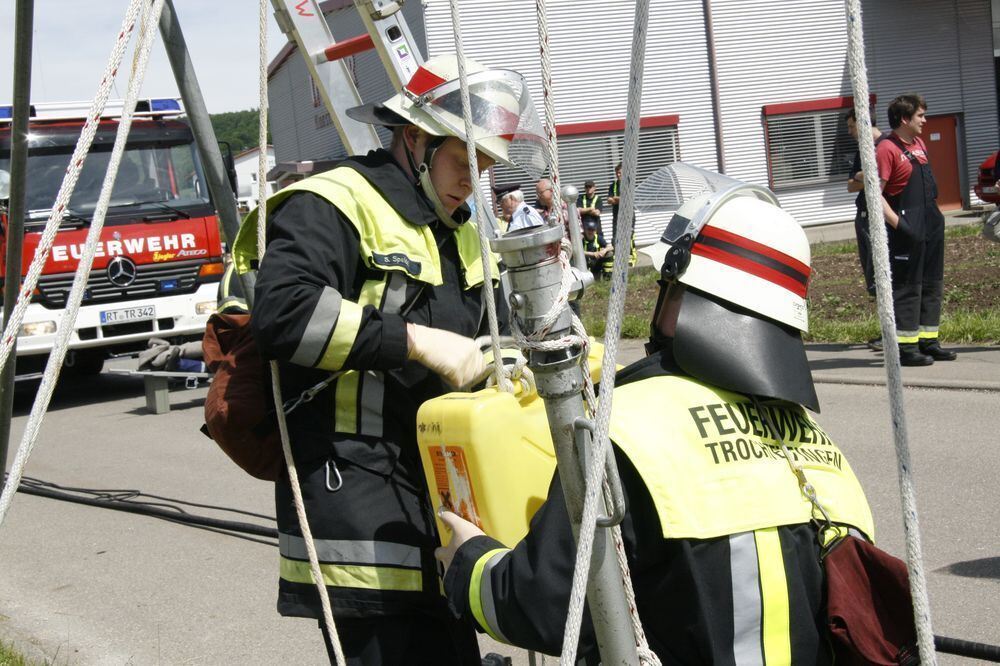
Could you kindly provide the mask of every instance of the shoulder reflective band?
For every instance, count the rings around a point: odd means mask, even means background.
[[[811,268],[796,259],[767,246],[716,227],[705,226],[690,251],[694,255],[701,256],[762,278],[788,290],[805,299]]]

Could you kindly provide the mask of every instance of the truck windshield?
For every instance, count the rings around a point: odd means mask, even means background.
[[[205,209],[211,204],[204,176],[189,129],[181,123],[160,123],[145,127],[133,128],[113,186],[107,224],[128,223],[129,217],[167,210]],[[64,128],[46,128],[40,131],[30,130],[26,190],[26,222],[34,227],[47,219],[67,170],[79,131],[67,133]],[[68,207],[77,220],[93,216],[109,165],[114,137],[114,127],[103,127],[103,123],[86,159]],[[10,170],[9,134],[0,144],[0,170]]]

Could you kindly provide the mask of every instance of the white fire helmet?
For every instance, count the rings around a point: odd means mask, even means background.
[[[774,194],[765,188],[746,184],[681,162],[659,170],[637,188],[636,200],[639,210],[667,210],[679,203],[659,242],[643,250],[664,276],[760,315],[804,332],[808,331],[807,290],[810,277],[810,246],[802,228],[791,215],[782,210]]]
[[[477,149],[495,160],[522,169],[531,178],[538,179],[547,167],[547,143],[542,125],[524,78],[518,72],[502,69],[490,69],[468,58],[466,64],[474,139]],[[401,92],[385,101],[381,105],[406,121],[435,136],[454,136],[466,141],[466,136],[457,59],[452,53],[433,57],[420,66]]]

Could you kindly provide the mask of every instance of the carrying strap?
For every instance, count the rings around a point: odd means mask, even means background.
[[[773,435],[798,483],[801,493],[812,505],[814,513],[813,521],[818,530],[817,539],[823,551],[840,539],[839,531],[831,520],[827,511],[819,500],[814,486],[808,481],[803,467],[791,453],[784,441],[780,431],[775,427],[768,410],[762,409],[756,395],[749,395],[752,401],[761,417]]]

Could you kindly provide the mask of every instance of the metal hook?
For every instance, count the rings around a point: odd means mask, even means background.
[[[326,472],[325,481],[326,489],[330,492],[337,492],[343,485],[343,480],[338,468],[332,458],[328,458],[326,465]],[[336,487],[331,486],[331,466],[336,478]]]
[[[620,524],[625,516],[626,506],[620,478],[612,447],[608,447],[606,454],[605,463],[605,479],[609,486],[607,498],[611,503],[611,514],[598,517],[596,523],[598,527],[609,528]],[[585,443],[582,441],[583,431],[589,431],[593,437],[595,433],[595,426],[593,422],[583,417],[578,417],[574,422],[575,437],[578,450],[582,451]]]

